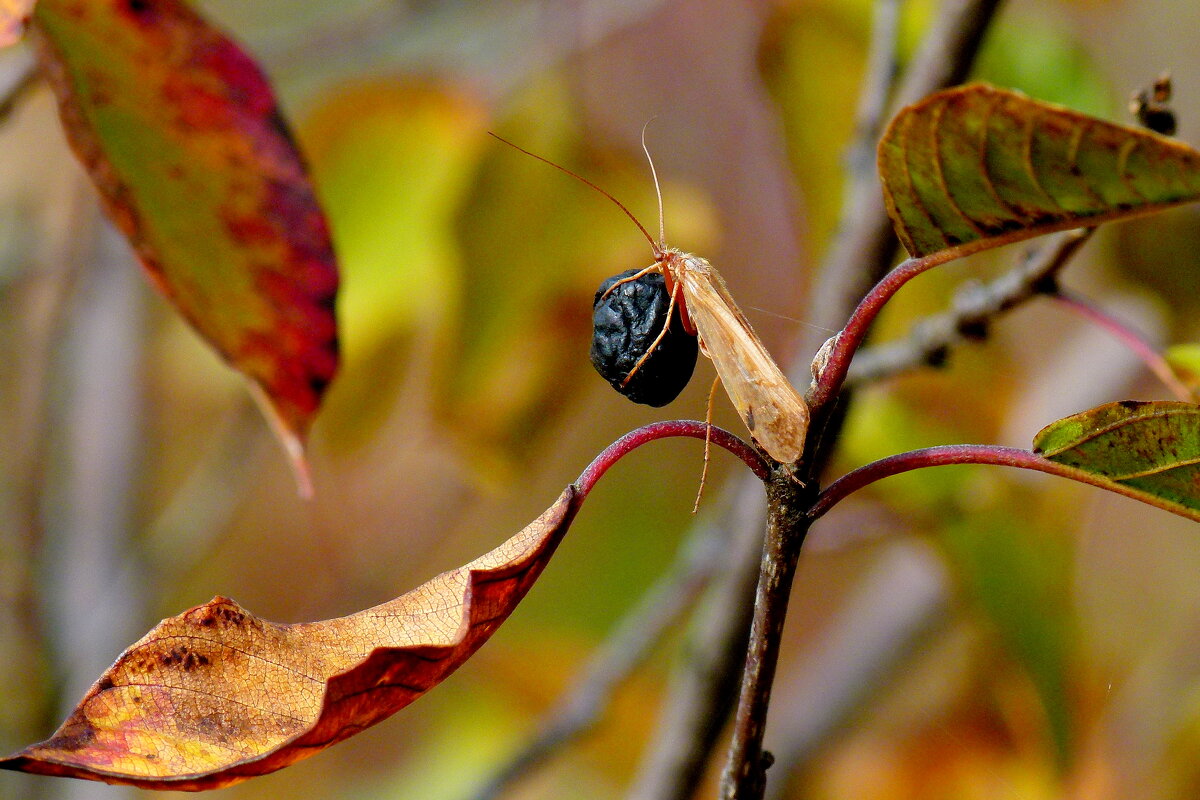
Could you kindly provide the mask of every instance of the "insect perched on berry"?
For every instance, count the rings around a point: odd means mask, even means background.
[[[635,224],[651,245],[655,262],[645,268],[608,279],[597,296],[596,307],[630,285],[645,281],[650,276],[661,276],[669,300],[662,324],[617,386],[607,360],[600,374],[626,394],[648,364],[656,364],[647,379],[652,386],[660,373],[656,355],[677,325],[685,334],[697,336],[699,350],[711,359],[730,399],[754,440],[774,459],[785,464],[795,463],[802,455],[809,422],[809,407],[773,360],[730,295],[720,274],[706,259],[666,246],[664,239],[661,191],[659,195],[659,238],[657,242],[623,204],[591,182],[565,168],[492,134],[503,142],[578,179],[615,203]],[[637,394],[667,399],[650,405],[662,405],[676,397],[692,371],[689,364],[684,379],[682,366],[668,369],[672,376],[662,387],[648,389],[639,385]],[[659,181],[651,159],[650,163],[657,192]],[[597,338],[604,334],[597,330],[593,342],[594,354]],[[632,353],[632,349],[617,354],[624,358]],[[631,341],[641,336],[627,331]],[[633,295],[643,290],[634,288]]]

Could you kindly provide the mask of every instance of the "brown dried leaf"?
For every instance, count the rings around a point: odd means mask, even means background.
[[[506,618],[536,580],[570,524],[576,509],[574,488],[569,486],[547,512],[498,548],[465,566],[441,575],[397,599],[347,617],[312,623],[276,624],[257,618],[223,596],[162,622],[120,656],[51,738],[0,761],[0,767],[38,774],[76,777],[153,789],[194,790],[217,788],[285,767],[386,718],[434,686],[465,662]]]

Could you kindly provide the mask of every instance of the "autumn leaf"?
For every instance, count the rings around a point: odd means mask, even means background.
[[[919,257],[942,251],[962,255],[1051,232],[1144,214],[1200,199],[1200,152],[1179,141],[1143,130],[1118,125],[1019,94],[979,83],[940,92],[900,111],[885,132],[878,149],[878,168],[888,211],[900,239],[912,257]]]
[[[31,13],[35,4],[36,0],[0,0],[0,47],[5,47],[14,43],[22,38]]]
[[[1133,496],[1150,504],[1192,519],[1200,520],[1200,405],[1169,401],[1145,402],[1124,401],[1104,405],[1060,420],[1041,430],[1034,439],[1035,451],[1047,459],[1088,473],[1134,492]]]
[[[391,602],[342,618],[320,622],[283,625],[259,619],[223,596],[162,622],[123,653],[89,691],[52,738],[0,761],[0,767],[38,774],[76,777],[153,789],[194,790],[217,788],[285,767],[383,720],[443,680],[474,653],[510,614],[542,572],[576,512],[576,490],[569,486],[547,511],[500,547],[463,567],[441,575]]]
[[[32,28],[44,70],[54,87],[68,138],[99,190],[108,214],[131,242],[151,278],[195,329],[259,388],[288,450],[300,462],[303,440],[339,363],[334,307],[338,278],[326,221],[267,81],[249,55],[179,0],[41,0],[35,10]]]

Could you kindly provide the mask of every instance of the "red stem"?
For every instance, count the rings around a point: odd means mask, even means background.
[[[739,458],[762,480],[766,481],[770,476],[770,467],[761,453],[750,444],[728,431],[716,426],[710,426],[704,422],[692,420],[673,420],[649,424],[626,434],[611,444],[594,459],[575,482],[579,501],[587,495],[600,477],[621,458],[633,450],[651,441],[674,437],[687,437],[703,440],[707,437],[713,444],[723,448]]]
[[[854,354],[865,339],[871,325],[878,314],[895,293],[912,278],[933,267],[957,257],[956,252],[945,250],[919,258],[909,258],[895,267],[876,284],[860,302],[853,312],[832,348],[828,360],[808,398],[809,405],[815,409],[820,409],[839,394]]]
[[[1179,379],[1166,360],[1148,340],[1132,328],[1080,295],[1060,289],[1053,297],[1057,301],[1108,331],[1124,343],[1167,388],[1179,399],[1186,402],[1192,402],[1196,399],[1191,391]]]
[[[1096,474],[1048,460],[1028,450],[991,445],[973,445],[964,444],[933,447],[901,453],[868,464],[842,476],[823,490],[806,514],[814,521],[850,494],[878,480],[920,468],[964,464],[980,464],[1012,467],[1037,471],[1070,479],[1144,501],[1145,494]]]

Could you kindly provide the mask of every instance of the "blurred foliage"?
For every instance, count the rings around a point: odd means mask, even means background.
[[[835,157],[813,157],[816,153],[838,154],[850,137],[854,123],[854,101],[863,72],[870,21],[870,2],[816,2],[798,5],[776,15],[767,26],[760,57],[764,79],[778,107],[793,172],[801,187],[819,187],[820,191],[804,191],[809,226],[806,235],[816,248],[823,249],[833,232],[840,209],[843,159]],[[811,67],[820,63],[819,71]]]
[[[1200,385],[1200,343],[1190,342],[1171,346],[1165,350],[1164,356],[1172,368],[1184,383],[1194,392]]]
[[[649,248],[627,219],[595,192],[485,136],[490,129],[587,177],[620,199],[654,231],[656,204],[637,138],[645,121],[664,185],[668,241],[711,257],[772,349],[805,325],[794,299],[832,236],[871,15],[868,0],[795,0],[756,4],[708,2],[305,3],[210,0],[197,3],[256,53],[277,85],[312,165],[343,262],[346,364],[312,433],[317,501],[298,501],[285,465],[230,372],[152,297],[139,359],[98,363],[136,386],[145,418],[132,431],[137,457],[109,468],[128,471],[135,492],[111,498],[76,463],[99,440],[64,425],[97,398],[71,389],[73,325],[91,301],[78,278],[105,257],[88,189],[64,146],[46,92],[35,90],[0,129],[0,564],[0,670],[37,677],[0,688],[0,745],[10,750],[43,737],[94,675],[45,598],[61,591],[45,541],[63,541],[46,497],[64,497],[88,515],[75,535],[125,559],[122,573],[93,563],[77,575],[80,617],[116,596],[141,629],[219,592],[278,621],[328,618],[380,602],[476,556],[528,522],[611,439],[664,413],[627,404],[587,367],[588,317],[594,288],[604,276],[649,263]],[[1192,524],[1095,490],[988,469],[946,468],[884,481],[821,522],[822,549],[807,554],[793,605],[812,614],[788,629],[789,645],[806,652],[877,553],[859,535],[918,536],[935,545],[952,578],[952,610],[914,655],[887,676],[865,708],[794,772],[790,796],[820,798],[1188,798],[1197,790],[1200,597],[1200,554]],[[679,441],[637,451],[600,484],[550,568],[514,617],[453,679],[394,719],[310,761],[225,791],[225,797],[459,798],[521,742],[598,642],[669,562],[685,529],[701,465],[699,444]],[[947,369],[902,377],[860,393],[837,465],[840,470],[898,450],[960,440],[1024,445],[1052,419],[1120,397],[1165,397],[1143,374],[1095,357],[1107,339],[1037,302],[997,324],[989,341],[954,353]],[[1128,94],[1172,68],[1183,139],[1200,140],[1200,53],[1191,41],[1200,10],[1191,0],[1102,2],[1008,4],[986,44],[978,76],[1120,121]],[[1197,341],[1196,208],[1114,226],[1082,253],[1064,278],[1104,302],[1149,289],[1157,300],[1134,322],[1175,342]],[[674,651],[668,642],[621,696],[605,728],[514,792],[513,797],[620,797],[637,765]],[[1014,249],[946,266],[906,286],[881,322],[880,339],[904,335],[915,318],[942,309],[961,281],[998,272],[1020,253]],[[712,373],[706,364],[667,416],[702,417]],[[56,798],[58,784],[1,774],[0,796]],[[910,58],[935,4],[906,2],[903,57]],[[103,538],[115,506],[133,520],[124,538]],[[737,471],[715,454],[707,497]],[[93,658],[107,664],[130,638],[115,638]],[[772,725],[805,715],[781,699]],[[738,421],[720,399],[716,421],[736,429]],[[97,785],[95,797],[135,796]],[[141,592],[120,594],[131,574]]]
[[[1053,513],[1040,515],[1020,512],[1039,508],[1016,491],[998,492],[997,501],[972,507],[970,517],[954,520],[943,529],[941,539],[949,557],[959,573],[962,588],[989,618],[1001,642],[1024,667],[1042,702],[1058,763],[1066,769],[1075,758],[1075,720],[1070,700],[1071,656],[1076,645],[1069,596],[1073,554],[1070,540],[1062,536],[1059,528],[1039,523],[1060,521]]]
[[[470,188],[471,171],[483,143],[486,111],[477,101],[449,86],[381,79],[340,88],[300,128],[331,224],[345,281],[338,308],[347,367],[341,382],[375,385],[375,391],[340,392],[338,404],[330,411],[330,444],[353,449],[374,438],[390,410],[389,397],[398,389],[413,338],[424,339],[427,346],[442,348],[457,315],[464,270],[453,230],[453,216]]]

